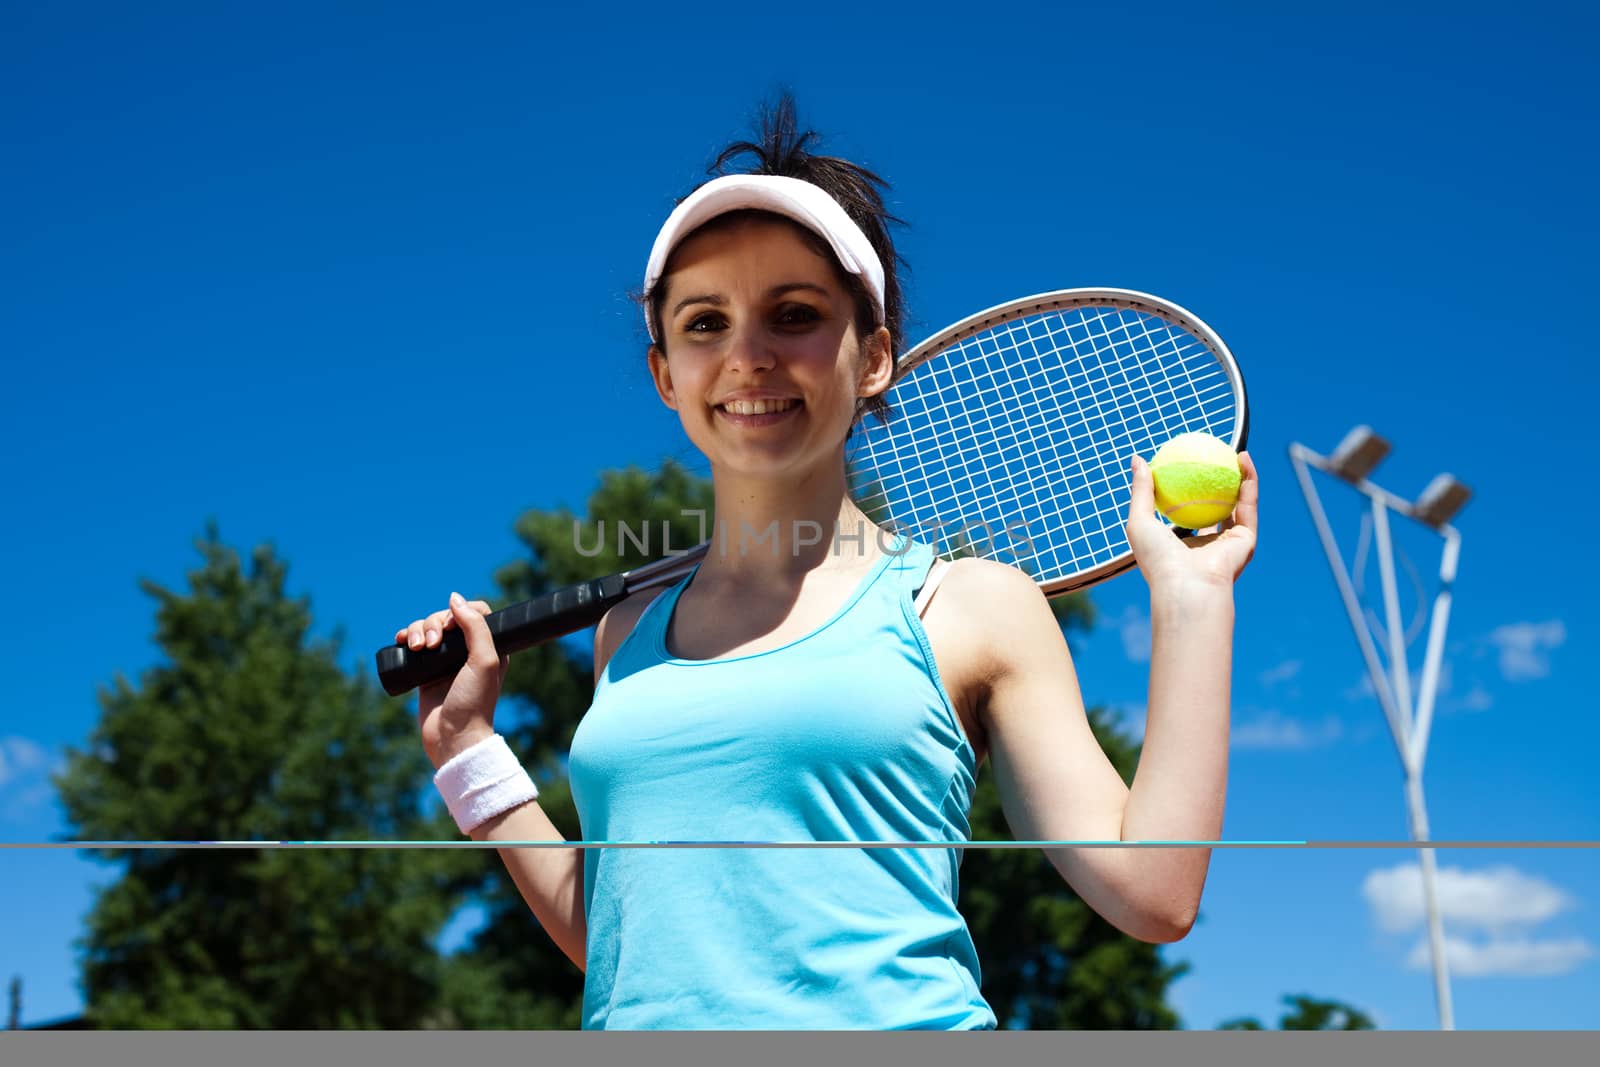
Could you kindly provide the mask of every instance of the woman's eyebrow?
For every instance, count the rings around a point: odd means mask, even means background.
[[[685,308],[695,304],[708,304],[714,306],[721,306],[726,304],[726,299],[719,295],[713,294],[702,295],[686,297],[673,306],[672,312],[674,316]]]
[[[796,281],[780,284],[769,289],[767,295],[771,298],[793,290],[809,290],[825,296],[829,295],[828,290],[823,286],[810,282]]]
[[[767,291],[766,298],[771,299],[788,292],[802,290],[814,292],[823,296],[830,296],[829,291],[823,286],[815,283],[802,281],[792,281],[773,286]],[[698,304],[704,304],[718,307],[727,305],[727,299],[719,294],[705,294],[686,297],[675,304],[670,313],[675,316],[687,307]]]

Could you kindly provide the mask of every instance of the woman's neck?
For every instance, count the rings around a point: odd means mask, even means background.
[[[849,498],[842,462],[836,470],[822,476],[785,480],[713,473],[716,519],[704,568],[730,576],[779,578],[792,577],[820,568],[854,569],[883,555],[889,546],[879,544],[881,532]]]

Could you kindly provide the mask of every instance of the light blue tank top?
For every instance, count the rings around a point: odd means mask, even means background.
[[[585,841],[966,841],[975,779],[975,758],[939,678],[913,599],[933,559],[927,545],[903,543],[901,553],[883,558],[830,620],[810,634],[771,651],[707,661],[680,660],[666,650],[667,625],[688,578],[656,597],[611,659],[572,741],[568,772]],[[968,929],[956,906],[961,848],[807,847],[803,848],[587,848],[583,854],[587,955],[582,1027],[596,1029],[993,1029],[997,1018],[980,993],[979,961]]]

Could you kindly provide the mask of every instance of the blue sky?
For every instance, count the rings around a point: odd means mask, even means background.
[[[1580,484],[1595,377],[1592,338],[1595,18],[1575,6],[1290,10],[1281,5],[992,6],[1003,32],[906,9],[855,6],[847,17],[734,5],[608,8],[605,17],[497,3],[455,11],[407,5],[7,6],[0,16],[0,137],[6,237],[0,244],[0,403],[11,460],[3,549],[12,617],[0,735],[0,840],[45,841],[64,830],[46,774],[94,726],[96,688],[158,661],[141,576],[181,588],[208,516],[234,546],[274,543],[325,632],[343,628],[350,668],[370,670],[372,648],[451,592],[491,594],[493,570],[518,552],[510,523],[526,507],[580,506],[600,470],[689,452],[643,374],[643,328],[629,301],[658,223],[774,87],[789,85],[831,149],[871,165],[893,181],[914,335],[1027,291],[1095,284],[1152,290],[1195,310],[1224,334],[1247,370],[1263,492],[1261,550],[1239,587],[1228,838],[1405,839],[1401,772],[1285,454],[1292,439],[1327,452],[1353,423],[1370,422],[1396,444],[1375,480],[1408,497],[1444,468],[1472,485],[1442,692],[1426,765],[1429,814],[1437,840],[1596,840],[1600,811],[1586,777],[1600,737],[1580,649],[1594,644],[1592,526]],[[1193,965],[1172,996],[1190,1028],[1242,1014],[1276,1019],[1280,994],[1306,992],[1349,1000],[1391,1028],[1430,1028],[1436,1021],[1408,850],[1219,851],[1196,931],[1166,952]],[[1592,851],[1519,848],[1439,852],[1459,1028],[1592,1028],[1600,864]],[[12,916],[0,976],[23,975],[29,1022],[78,1011],[73,939],[104,869],[67,853],[5,851],[0,906]],[[1094,592],[1102,623],[1077,656],[1086,696],[1142,724],[1148,615],[1141,580],[1128,576]],[[1353,499],[1323,486],[1348,556],[1359,528]],[[1400,545],[1425,577],[1437,568],[1437,540],[1408,528]]]

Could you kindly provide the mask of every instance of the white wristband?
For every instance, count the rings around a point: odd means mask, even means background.
[[[501,735],[494,734],[452,757],[436,771],[434,782],[461,832],[467,833],[491,818],[537,797],[537,788]]]

